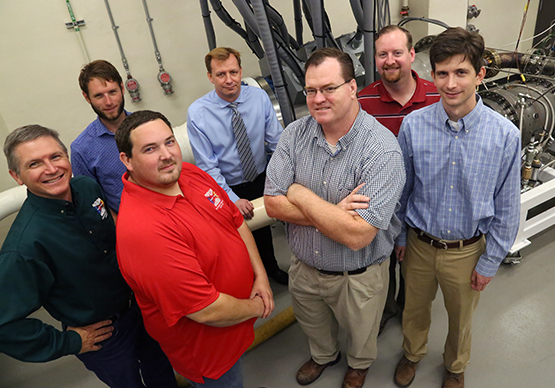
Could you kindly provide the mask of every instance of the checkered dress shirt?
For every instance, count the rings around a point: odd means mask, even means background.
[[[477,105],[471,112],[458,121],[459,131],[454,130],[448,122],[448,117],[441,102],[411,113],[403,121],[399,135],[399,142],[403,152],[407,176],[407,181],[401,201],[401,210],[396,214],[410,226],[418,228],[438,238],[448,240],[469,239],[481,233],[486,235],[486,252],[480,258],[475,270],[483,276],[493,276],[512,245],[518,231],[520,208],[520,132],[511,122],[483,104],[480,97],[476,95]],[[406,242],[406,231],[402,232],[397,243],[404,246]]]
[[[369,208],[357,210],[361,217],[379,230],[376,236],[368,246],[355,252],[346,246],[330,239],[313,227],[291,224],[287,224],[287,231],[290,248],[298,259],[315,268],[334,271],[345,271],[357,269],[382,262],[388,258],[392,250],[394,240],[401,228],[400,222],[394,214],[405,182],[405,176],[402,155],[394,135],[361,109],[350,131],[337,142],[337,152],[332,153],[327,143],[320,125],[310,116],[299,119],[287,127],[282,136],[268,166],[265,194],[271,196],[286,195],[290,185],[297,183],[306,187],[328,202],[337,204],[362,182],[366,183],[358,193],[370,197]]]

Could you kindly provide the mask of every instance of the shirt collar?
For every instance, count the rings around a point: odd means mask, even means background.
[[[481,97],[477,94],[475,94],[476,102],[476,106],[467,115],[457,121],[460,123],[462,122],[462,125],[460,126],[460,130],[463,130],[468,133],[479,119],[482,114],[484,107]],[[449,118],[443,106],[441,99],[437,106],[437,112],[439,116],[441,122],[444,123],[445,128],[451,128],[448,122]]]
[[[229,106],[230,102],[227,101],[223,99],[217,94],[215,90],[213,90],[210,92],[212,96],[213,102],[220,106],[221,108],[225,108]],[[242,84],[241,87],[241,91],[239,95],[235,101],[232,101],[238,103],[239,105],[244,102],[245,102],[246,98],[246,88],[247,86]]]
[[[129,172],[125,172],[122,178],[125,192],[145,203],[151,203],[164,208],[172,210],[179,196],[170,196],[156,192],[138,185],[130,181],[129,180]],[[181,189],[184,194],[186,192],[182,189],[186,187],[182,173],[178,181]]]
[[[417,73],[413,70],[411,70],[412,77],[416,80],[416,88],[414,93],[409,102],[415,103],[420,102],[424,102],[426,99],[426,91]],[[383,81],[380,81],[377,85],[378,92],[380,97],[380,100],[384,102],[394,102],[399,103],[393,99],[383,84]]]
[[[98,115],[95,121],[95,127],[94,125],[95,135],[98,137],[105,135],[115,136],[116,135],[107,129],[107,128],[102,121],[101,121],[99,116]],[[124,110],[126,118],[131,113],[125,110]]]
[[[359,110],[354,122],[348,132],[338,140],[338,152],[343,149],[347,148],[347,146],[351,144],[358,134],[359,130],[361,124],[363,119],[363,115],[366,114],[361,108],[359,103]],[[312,119],[316,123],[316,127],[314,137],[317,138],[319,145],[329,150],[325,137],[324,133],[320,124],[319,125],[313,117]]]
[[[27,189],[27,200],[30,204],[39,209],[39,211],[54,212],[64,214],[69,210],[73,211],[79,204],[81,200],[79,193],[73,190],[73,186],[70,181],[71,194],[72,196],[72,200],[71,202],[63,200],[57,199],[48,198],[36,195]]]

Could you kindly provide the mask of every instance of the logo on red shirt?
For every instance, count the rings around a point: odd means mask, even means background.
[[[214,206],[216,209],[220,209],[223,205],[224,203],[220,197],[211,189],[209,189],[204,195]]]

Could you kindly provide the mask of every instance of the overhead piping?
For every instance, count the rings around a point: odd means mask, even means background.
[[[284,82],[283,74],[272,36],[271,30],[263,1],[264,0],[252,0],[252,5],[258,24],[259,35],[262,41],[266,54],[278,100],[280,105],[284,124],[286,126],[290,123],[295,120],[295,117],[291,102],[288,95],[286,86]]]
[[[207,39],[209,48],[210,51],[217,47],[216,41],[215,34],[211,18],[207,0],[200,0],[201,11],[202,15]]]

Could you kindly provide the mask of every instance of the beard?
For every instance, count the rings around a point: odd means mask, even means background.
[[[385,68],[383,74],[382,73],[381,78],[387,82],[391,83],[395,83],[398,82],[401,78],[401,69],[399,68],[397,69],[398,71],[394,73],[389,73],[385,71],[389,69]]]
[[[116,114],[111,116],[106,115],[103,111],[98,108],[91,103],[91,106],[94,112],[102,119],[106,121],[115,121],[120,117],[124,110],[124,97],[122,94],[122,99],[120,104],[118,107]]]

